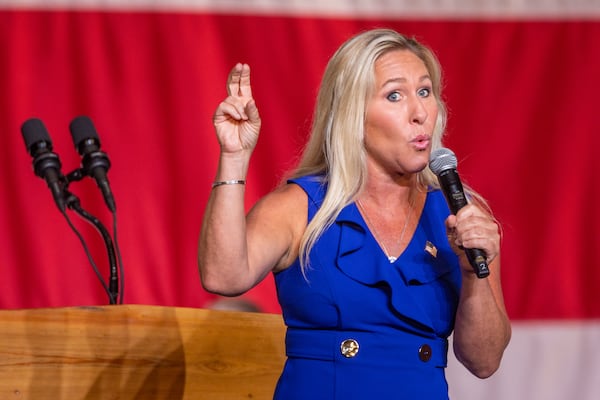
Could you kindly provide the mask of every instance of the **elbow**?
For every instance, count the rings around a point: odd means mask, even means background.
[[[502,353],[494,356],[490,356],[475,360],[466,360],[461,358],[457,356],[459,360],[473,375],[480,379],[486,379],[490,377],[497,372],[501,365]]]
[[[233,285],[228,285],[221,282],[217,280],[205,279],[201,279],[202,286],[204,290],[210,293],[228,297],[238,296],[245,293],[247,290],[237,287]]]
[[[504,352],[510,340],[510,333],[509,331],[502,343],[495,346],[489,345],[483,348],[479,347],[475,351],[465,352],[455,346],[454,351],[457,359],[476,377],[482,379],[487,379],[497,372],[500,367]]]
[[[240,282],[236,280],[228,280],[219,273],[210,272],[211,268],[204,268],[200,264],[200,278],[203,289],[210,293],[230,297],[237,296],[244,293],[249,289],[240,285]]]
[[[472,360],[462,357],[458,354],[456,354],[457,359],[462,363],[469,372],[475,376],[480,379],[486,379],[490,377],[499,369],[500,365],[500,357],[496,358],[491,358],[476,360]]]
[[[504,324],[493,330],[493,334],[481,334],[474,336],[464,337],[464,335],[459,335],[455,332],[453,347],[454,353],[458,361],[465,366],[467,370],[475,376],[481,379],[487,379],[497,372],[500,367],[504,352],[508,346],[512,335],[512,330],[507,318]]]
[[[225,295],[224,293],[224,289],[223,285],[221,285],[219,281],[205,276],[205,275],[201,274],[201,283],[204,290],[210,293],[220,295]]]
[[[211,274],[205,274],[201,273],[201,282],[203,289],[210,293],[225,296],[233,296],[237,294],[236,291],[232,290],[231,286],[227,284],[217,277],[211,276]]]
[[[496,362],[491,362],[480,365],[475,366],[467,367],[473,375],[480,379],[486,379],[490,377],[498,370],[500,366],[500,361]]]

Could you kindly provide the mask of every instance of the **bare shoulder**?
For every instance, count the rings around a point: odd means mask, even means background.
[[[257,213],[281,212],[287,215],[291,215],[297,212],[303,213],[306,217],[307,203],[307,196],[303,189],[295,184],[285,184],[278,187],[274,190],[266,195],[257,202],[250,211],[249,215]]]
[[[259,258],[273,265],[273,270],[277,271],[287,268],[297,258],[300,241],[307,224],[307,211],[308,197],[302,188],[295,184],[285,184],[277,188],[259,200],[251,209],[247,217],[247,226],[251,250],[255,249],[258,253],[265,252],[270,248],[269,254],[254,254]]]

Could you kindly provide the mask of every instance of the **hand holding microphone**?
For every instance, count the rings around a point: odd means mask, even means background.
[[[440,148],[431,153],[429,165],[431,170],[438,178],[442,190],[446,199],[451,212],[456,215],[458,211],[468,204],[459,175],[457,171],[457,162],[455,154],[450,150],[446,148]],[[478,278],[484,278],[489,275],[489,271],[486,254],[483,250],[475,248],[464,248],[466,255]]]

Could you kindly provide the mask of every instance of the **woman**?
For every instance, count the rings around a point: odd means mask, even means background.
[[[276,399],[448,399],[448,390],[445,374],[448,335],[453,334],[453,349],[458,359],[475,375],[484,379],[496,371],[511,333],[501,291],[498,226],[479,195],[469,190],[471,203],[452,216],[435,177],[428,166],[431,151],[440,147],[446,116],[441,97],[441,69],[432,51],[392,30],[378,29],[358,34],[340,47],[327,66],[317,100],[311,136],[298,167],[288,181],[258,201],[246,217],[244,211],[244,185],[250,157],[258,138],[261,122],[251,91],[249,66],[237,63],[228,77],[228,97],[218,106],[213,119],[221,150],[218,170],[204,218],[199,244],[199,263],[202,282],[206,290],[228,296],[241,294],[258,284],[268,273],[273,272],[287,330],[286,351],[288,358],[275,392]],[[461,248],[480,248],[486,253],[490,271],[488,278],[478,279]]]

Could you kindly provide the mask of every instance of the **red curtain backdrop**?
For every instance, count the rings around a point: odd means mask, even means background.
[[[78,239],[56,207],[43,179],[35,177],[20,132],[20,125],[31,116],[43,119],[67,174],[80,164],[67,128],[72,118],[85,114],[93,120],[112,165],[108,175],[118,207],[118,236],[125,272],[124,303],[203,307],[214,297],[202,290],[196,263],[196,247],[201,221],[217,162],[218,148],[211,122],[212,111],[225,95],[225,79],[231,66],[239,61],[251,64],[254,92],[263,120],[263,129],[247,180],[247,206],[274,187],[295,162],[308,132],[317,87],[328,58],[346,38],[364,29],[386,26],[416,37],[437,51],[445,72],[445,94],[450,114],[447,143],[458,155],[461,177],[488,199],[503,227],[503,273],[506,302],[512,319],[600,318],[600,269],[598,148],[600,131],[597,94],[600,84],[599,21],[569,20],[561,21],[409,19],[405,20],[168,12],[0,10],[0,308],[16,308],[106,304],[107,300]],[[86,208],[112,230],[112,221],[93,180],[87,179],[69,186]],[[108,271],[104,245],[96,230],[69,211],[73,224],[80,230],[104,276]],[[247,295],[267,312],[279,312],[271,277]]]

